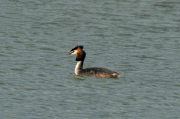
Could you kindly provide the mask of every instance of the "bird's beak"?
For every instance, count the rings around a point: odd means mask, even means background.
[[[68,52],[70,53],[63,53],[66,55],[70,55],[72,53]]]

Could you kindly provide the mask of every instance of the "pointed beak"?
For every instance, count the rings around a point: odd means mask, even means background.
[[[64,55],[70,55],[72,53],[68,52],[70,53],[64,53]]]

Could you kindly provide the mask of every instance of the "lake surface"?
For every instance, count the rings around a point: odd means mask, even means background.
[[[91,119],[107,118],[112,119],[139,119],[143,118],[156,119],[176,119],[180,118],[180,24],[180,0],[174,0],[169,1],[161,0],[112,0],[108,1],[70,0],[1,0],[0,9],[0,92],[0,115],[1,119],[76,119],[84,118]],[[84,68],[93,67],[103,67],[123,73],[121,77],[117,79],[74,76],[74,68],[76,64],[75,56],[62,55],[66,52],[68,52],[77,45],[83,45],[87,56],[84,64]]]

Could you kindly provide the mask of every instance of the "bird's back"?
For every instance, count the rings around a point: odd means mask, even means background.
[[[109,78],[116,78],[120,76],[120,74],[121,73],[117,72],[104,68],[92,67],[94,68],[90,68],[82,69],[79,73],[79,75],[84,76],[91,76],[93,77],[106,78],[104,77]]]

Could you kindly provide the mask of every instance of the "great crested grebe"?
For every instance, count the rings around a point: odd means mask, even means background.
[[[75,68],[75,74],[79,76],[89,76],[101,78],[116,78],[120,76],[120,73],[118,72],[112,71],[108,69],[104,68],[100,68],[96,67],[83,69],[83,63],[86,56],[86,54],[84,50],[83,51],[83,46],[76,46],[76,47],[72,49],[69,53],[65,53],[68,54],[76,55],[76,61],[78,61]]]

